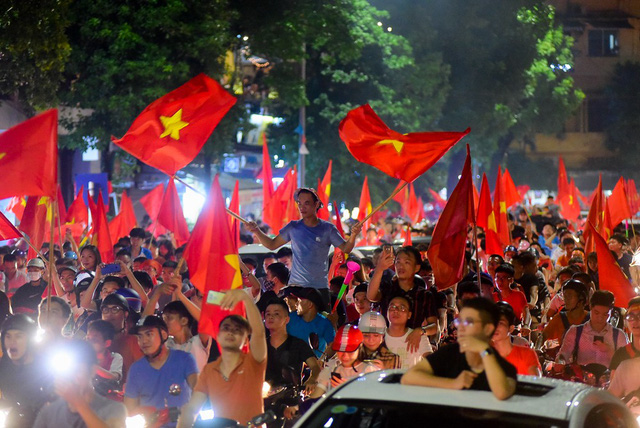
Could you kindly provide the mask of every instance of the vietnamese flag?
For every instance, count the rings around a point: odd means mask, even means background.
[[[468,224],[475,222],[475,209],[473,203],[471,160],[469,148],[467,145],[467,155],[460,180],[452,192],[432,234],[432,239],[427,254],[432,267],[437,288],[441,290],[451,287],[460,281],[464,275],[465,257]]]
[[[577,188],[575,182],[572,177],[569,184],[568,192],[563,199],[559,201],[561,205],[562,209],[561,213],[564,218],[571,221],[576,222],[580,214],[581,209],[580,207]]]
[[[629,201],[625,187],[625,182],[621,176],[607,200],[609,209],[611,224],[614,228],[624,220],[632,217]]]
[[[140,202],[143,206],[147,212],[152,221],[156,221],[158,214],[160,210],[164,193],[164,184],[162,183],[155,187],[145,195],[140,198]]]
[[[596,233],[592,223],[588,222],[585,227],[585,234],[588,230],[595,242],[595,249],[597,253],[599,286],[600,290],[607,290],[612,292],[615,297],[615,306],[620,307],[626,307],[630,299],[636,296],[635,292],[632,285],[618,264],[610,250],[604,238],[600,234]]]
[[[627,179],[627,195],[629,199],[629,203],[631,211],[632,219],[637,213],[640,209],[640,196],[636,187],[635,181],[632,179]]]
[[[0,187],[0,199],[16,196],[42,196],[55,197],[57,190],[58,162],[57,132],[58,122],[58,109],[51,109],[8,129],[0,134],[0,169],[4,175]]]
[[[219,324],[224,317],[234,313],[244,315],[244,304],[237,305],[232,311],[223,311],[216,305],[208,302],[209,291],[216,291],[221,292],[242,287],[242,277],[239,267],[239,258],[237,249],[229,228],[228,215],[226,211],[224,201],[217,174],[213,181],[209,195],[199,216],[183,255],[188,267],[190,275],[190,280],[203,295],[201,315],[199,322],[199,332],[207,334],[215,338],[218,332]]]
[[[299,219],[299,212],[295,198],[295,193],[297,189],[298,177],[297,166],[294,166],[292,173],[288,178],[287,183],[280,195],[280,201],[284,210],[284,225],[291,221]]]
[[[433,200],[434,204],[438,206],[440,209],[444,209],[446,205],[447,201],[443,198],[436,192],[432,189],[428,187],[428,190]]]
[[[330,159],[327,169],[323,178],[321,182],[319,182],[318,189],[318,195],[323,205],[318,212],[318,218],[325,220],[329,220],[330,215],[328,209],[328,205],[330,196],[331,186],[332,164],[332,160]]]
[[[52,211],[49,197],[28,196],[24,213],[18,229],[29,237],[29,241],[33,247],[40,249],[42,245],[45,241],[47,236],[47,232],[50,232],[50,225],[52,218]],[[28,251],[28,258],[36,257],[35,251],[30,247]]]
[[[519,193],[511,176],[507,168],[506,167],[503,176],[503,183],[502,181],[504,192],[507,209],[517,204],[522,202],[522,197]]]
[[[498,173],[496,181],[496,186],[494,192],[494,212],[496,219],[496,225],[498,237],[503,247],[511,244],[511,238],[508,223],[507,210],[507,206],[504,191],[502,184],[502,175],[501,168],[498,166]]]
[[[98,201],[96,207],[96,215],[93,219],[93,235],[91,240],[91,244],[97,247],[103,263],[111,263],[114,259],[113,247],[107,219],[107,210],[105,207],[101,190],[98,195]]]
[[[265,133],[263,133],[262,162],[262,169],[257,178],[263,179],[262,180],[263,208],[262,221],[270,226],[272,225],[272,219],[269,210],[266,209],[274,194],[272,171],[267,141]]]
[[[174,234],[174,238],[178,246],[180,246],[187,242],[189,238],[189,232],[175,184],[173,178],[170,178],[164,193],[157,219],[158,223],[166,228]]]
[[[401,215],[407,215],[407,206],[409,199],[409,185],[406,186],[401,190],[396,193],[399,187],[403,186],[405,183],[402,181],[400,181],[394,190],[395,196],[391,199],[398,203],[400,207],[400,211]]]
[[[587,218],[587,223],[591,223],[595,228],[585,228],[584,235],[586,245],[585,252],[588,253],[594,250],[594,243],[592,235],[592,231],[597,231],[597,233],[601,233],[602,226],[604,221],[604,196],[602,190],[602,179],[600,175],[598,184],[592,195],[593,196]]]
[[[89,224],[88,209],[87,205],[85,204],[83,195],[84,191],[84,186],[81,186],[80,190],[74,200],[69,207],[66,218],[66,223],[81,223],[86,226]]]
[[[503,246],[500,242],[497,232],[496,218],[492,204],[490,191],[486,174],[483,174],[477,212],[477,226],[482,227],[485,233],[485,252],[490,255],[494,254],[503,255]]]
[[[239,180],[236,180],[235,184],[230,201],[228,209],[234,213],[240,215],[239,192]],[[234,216],[229,216],[229,225],[232,236],[236,243],[236,247],[240,248],[240,225],[238,220]]]
[[[125,135],[119,139],[112,137],[112,142],[141,161],[171,176],[188,164],[195,158],[217,125],[236,101],[222,86],[204,74],[200,74],[183,85],[148,105],[135,120]]]
[[[421,207],[419,202],[416,196],[415,189],[413,183],[409,183],[409,196],[408,207],[407,209],[409,218],[411,223],[418,223],[420,219]]]
[[[19,222],[23,216],[26,205],[26,199],[22,196],[13,196],[10,200],[6,208],[6,212],[12,212],[15,216],[17,221]]]
[[[368,183],[368,178],[366,175],[363,183],[360,197],[358,217],[357,219],[359,223],[369,214],[373,211],[372,206],[369,190]],[[365,235],[370,225],[370,220],[369,220],[363,224],[363,235]]]
[[[0,240],[18,239],[23,237],[19,230],[7,219],[5,215],[0,212]]]
[[[558,191],[556,200],[559,201],[561,200],[569,194],[569,183],[567,174],[564,162],[562,157],[559,157],[558,172],[558,176],[557,183]]]
[[[463,132],[427,132],[403,134],[390,129],[376,114],[370,106],[366,104],[350,111],[340,124],[339,133],[351,154],[359,161],[373,166],[391,176],[408,182],[412,182],[437,162],[452,147],[461,139],[470,132],[470,128]]]
[[[120,238],[129,236],[130,231],[137,226],[137,222],[132,202],[125,191],[123,191],[121,196],[120,211],[109,223],[109,228],[112,242],[117,242]]]

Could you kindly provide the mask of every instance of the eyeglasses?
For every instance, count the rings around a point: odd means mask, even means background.
[[[512,279],[512,277],[511,276],[505,277],[497,276],[497,275],[494,277],[495,281],[507,281]]]
[[[453,321],[455,327],[460,327],[461,325],[465,327],[469,327],[475,325],[475,324],[480,322],[479,320],[475,320],[471,318],[463,319],[458,318]]]
[[[388,310],[391,311],[407,312],[410,310],[407,307],[403,306],[393,305],[389,305]]]
[[[631,322],[640,320],[640,313],[628,313],[626,316],[626,320]]]
[[[101,312],[104,314],[116,314],[120,311],[124,311],[125,310],[121,307],[117,306],[106,306],[108,307],[103,306],[102,308],[101,306]]]

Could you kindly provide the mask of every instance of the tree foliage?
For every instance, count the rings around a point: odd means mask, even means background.
[[[35,110],[55,106],[59,86],[62,79],[62,73],[70,52],[70,48],[65,33],[68,23],[67,12],[70,0],[9,0],[0,14],[0,96],[12,98],[18,102],[27,115],[33,114]]]

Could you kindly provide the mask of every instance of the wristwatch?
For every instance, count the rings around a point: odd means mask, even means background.
[[[494,353],[493,348],[489,347],[488,348],[481,352],[480,354],[481,358],[483,358],[489,355],[494,355]]]

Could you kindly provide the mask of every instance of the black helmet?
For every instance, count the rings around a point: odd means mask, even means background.
[[[120,306],[125,312],[130,312],[130,308],[126,298],[119,294],[114,293],[105,297],[102,302],[100,306],[113,305]]]
[[[35,338],[37,331],[37,324],[32,318],[25,314],[16,314],[7,318],[6,321],[2,324],[1,333],[1,343],[2,347],[3,355],[7,355],[7,351],[4,343],[5,333],[10,330],[17,330],[25,332],[30,338]]]
[[[137,335],[141,328],[150,327],[158,328],[159,330],[163,330],[168,333],[168,328],[166,324],[163,319],[157,316],[153,315],[142,317],[130,331],[130,335],[131,334]]]
[[[569,289],[574,290],[578,294],[582,301],[586,303],[588,298],[588,291],[586,285],[580,281],[574,279],[570,279],[564,283],[563,287],[563,291]]]

